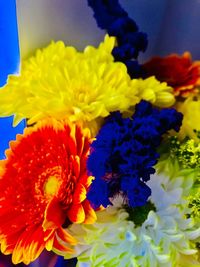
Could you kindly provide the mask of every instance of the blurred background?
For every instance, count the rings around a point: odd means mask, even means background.
[[[16,0],[17,4],[18,21],[19,27],[20,44],[22,55],[25,56],[33,52],[36,47],[46,45],[51,40],[63,39],[67,44],[76,46],[77,48],[82,49],[89,44],[97,45],[103,38],[104,32],[97,28],[95,21],[92,16],[92,11],[87,5],[87,0],[28,0]],[[200,0],[119,0],[122,6],[137,23],[140,29],[148,34],[149,40],[149,45],[146,53],[140,57],[142,61],[153,55],[165,55],[173,52],[182,53],[186,50],[190,50],[195,59],[200,58],[200,48],[199,50],[200,36],[199,32],[200,24]]]
[[[96,23],[92,16],[93,12],[87,5],[87,0],[15,0],[0,0],[0,87],[5,84],[8,74],[19,72],[20,66],[20,56],[24,58],[31,55],[37,48],[45,46],[52,40],[64,40],[67,45],[72,45],[81,50],[87,45],[97,45],[103,40],[104,32],[96,27]],[[185,51],[190,51],[194,59],[200,59],[200,0],[119,0],[122,6],[137,23],[140,30],[148,34],[149,45],[146,52],[139,57],[139,62],[143,62],[154,55],[166,55],[172,53],[177,53],[181,54]],[[0,159],[5,158],[4,151],[8,146],[9,141],[15,138],[16,133],[22,132],[25,124],[23,121],[17,128],[12,128],[12,118],[1,119],[0,120]],[[72,267],[75,263],[71,261],[67,263],[61,259],[57,259],[52,253],[44,253],[39,259],[30,265],[32,267]],[[0,267],[9,267],[13,266],[9,256],[4,256],[0,255]],[[19,34],[19,47],[18,44],[18,32]],[[19,267],[25,266],[20,263]]]

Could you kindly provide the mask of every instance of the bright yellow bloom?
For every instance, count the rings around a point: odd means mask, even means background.
[[[180,130],[179,135],[181,139],[185,137],[186,136],[188,136],[192,138],[197,141],[198,141],[198,139],[196,133],[193,131],[195,130],[199,131],[200,129],[200,125],[199,121],[200,117],[200,97],[199,99],[190,97],[191,98],[189,98],[183,102],[178,102],[176,105],[176,109],[182,113],[183,113],[184,116],[183,117],[182,126]]]
[[[104,42],[97,49],[90,46],[86,47],[83,53],[77,51],[72,47],[67,47],[60,41],[56,43],[52,42],[48,47],[42,50],[38,50],[35,56],[22,62],[21,72],[20,76],[13,76],[9,77],[8,83],[0,92],[0,115],[3,116],[15,115],[14,123],[15,125],[24,118],[28,118],[30,124],[34,123],[39,120],[46,117],[53,117],[57,119],[62,119],[67,117],[70,121],[82,121],[89,122],[99,117],[104,117],[114,110],[127,111],[129,107],[134,105],[140,100],[136,96],[136,90],[131,85],[131,80],[129,76],[125,65],[119,62],[115,63],[111,52],[115,44],[115,38],[106,36]]]
[[[31,124],[36,122],[41,119],[48,117],[53,117],[57,119],[63,119],[67,118],[71,121],[81,121],[94,130],[94,132],[98,130],[99,122],[111,112],[119,110],[121,112],[132,113],[134,105],[139,102],[142,98],[147,100],[160,106],[168,106],[172,104],[174,99],[170,92],[171,88],[164,83],[159,83],[156,79],[152,77],[145,80],[132,80],[128,74],[126,66],[120,62],[114,62],[112,51],[115,45],[115,38],[106,36],[104,42],[97,48],[89,46],[82,52],[78,52],[74,47],[66,47],[63,42],[52,43],[47,47],[42,50],[38,50],[35,56],[28,59],[22,62],[21,71],[20,76],[10,76],[8,82],[0,92],[0,116],[7,116],[14,115],[14,126],[24,118],[29,118],[28,123]]]
[[[140,79],[133,79],[132,82],[132,86],[136,88],[138,88],[138,94],[137,94],[140,99],[143,99],[150,102],[155,105],[159,107],[168,107],[173,105],[175,101],[175,99],[172,93],[173,92],[173,88],[167,85],[166,81],[161,83],[153,76],[144,80]]]

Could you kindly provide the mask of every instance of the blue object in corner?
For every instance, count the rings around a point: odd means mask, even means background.
[[[15,0],[0,0],[0,86],[4,85],[7,79],[7,74],[12,74],[18,72],[19,68],[20,56],[19,52],[18,33],[17,25],[16,8]]]
[[[8,75],[18,72],[19,68],[20,58],[18,38],[17,20],[16,13],[16,5],[15,0],[0,0],[0,88],[6,83]],[[7,118],[0,118],[0,159],[6,158],[4,152],[9,146],[9,141],[15,139],[16,133],[22,133],[25,126],[25,121],[21,122],[17,127],[12,127],[12,117]]]

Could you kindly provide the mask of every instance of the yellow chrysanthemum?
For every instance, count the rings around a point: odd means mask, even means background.
[[[115,44],[115,38],[106,36],[105,40],[96,50],[94,47],[88,46],[83,53],[77,52],[75,48],[71,47],[67,47],[60,41],[56,43],[52,42],[47,48],[37,51],[36,56],[22,62],[21,72],[20,76],[13,76],[9,77],[8,83],[0,92],[0,115],[3,116],[15,115],[14,125],[24,118],[28,118],[30,124],[34,123],[40,119],[47,117],[53,117],[58,119],[62,119],[66,117],[71,121],[91,121],[99,117],[105,117],[111,112],[116,110],[125,111],[131,106],[138,102],[138,97],[136,97],[136,91],[131,86],[131,80],[127,72],[126,66],[121,63],[115,63],[113,58],[111,52]]]
[[[145,100],[150,102],[155,105],[159,107],[168,107],[173,105],[175,101],[175,99],[172,93],[173,92],[173,88],[167,85],[166,81],[161,83],[153,76],[144,80],[140,79],[133,79],[131,83],[132,83],[132,86],[138,88],[138,97]]]
[[[198,139],[196,133],[193,131],[195,130],[199,131],[200,129],[199,119],[200,117],[200,98],[196,98],[194,99],[191,97],[189,98],[183,102],[178,102],[176,105],[176,109],[182,113],[183,113],[184,116],[183,117],[182,126],[180,130],[179,135],[181,139],[185,137],[186,136],[188,136],[192,138],[197,141],[198,141]]]
[[[161,106],[167,106],[171,105],[173,101],[173,97],[170,93],[170,88],[164,83],[160,84],[154,77],[144,80],[132,80],[128,74],[126,66],[122,63],[113,61],[112,51],[115,45],[115,38],[106,36],[104,42],[97,48],[89,46],[82,52],[78,52],[74,47],[67,47],[60,41],[56,43],[52,42],[49,46],[42,50],[38,50],[35,56],[28,59],[22,62],[21,71],[20,76],[10,76],[8,82],[0,92],[0,116],[9,116],[14,114],[14,126],[24,118],[29,118],[28,123],[31,124],[36,122],[41,119],[48,117],[53,117],[57,119],[63,119],[67,117],[70,121],[80,121],[84,122],[92,128],[98,129],[98,125],[102,118],[107,116],[111,112],[118,110],[122,112],[132,112],[132,107],[143,98]]]

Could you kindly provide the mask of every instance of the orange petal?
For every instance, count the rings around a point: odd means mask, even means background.
[[[73,203],[77,203],[78,204],[82,202],[86,199],[86,192],[87,194],[85,187],[84,188],[83,184],[80,183],[76,185],[76,187],[73,197]]]
[[[76,129],[76,125],[72,124],[71,126],[70,133],[70,137],[72,138],[69,138],[68,143],[68,144],[70,151],[71,155],[76,155],[77,153],[76,141],[75,137]]]
[[[44,241],[46,241],[52,238],[52,236],[55,236],[55,229],[49,229],[45,231],[44,234]]]
[[[52,249],[55,236],[55,229],[50,229],[52,230],[47,230],[44,232],[44,236],[45,246],[46,250],[51,251]]]
[[[82,133],[79,126],[78,128],[77,126],[76,131],[76,140],[77,154],[80,155],[81,155],[83,150],[84,144],[84,138]]]
[[[86,200],[82,203],[83,207],[83,208],[85,212],[85,218],[84,223],[86,224],[90,224],[94,223],[97,219],[97,218],[96,214],[94,210],[91,206],[88,200]]]
[[[13,263],[16,264],[23,262],[26,264],[28,264],[36,259],[40,255],[44,248],[43,233],[41,226],[37,227],[36,225],[30,229],[26,229],[19,238],[17,243],[13,251],[12,258]]]
[[[82,174],[80,178],[79,177],[79,182],[83,184],[85,184],[83,185],[87,188],[89,188],[89,187],[94,179],[94,177],[93,176],[89,176],[84,172],[83,176]]]
[[[70,160],[73,164],[73,172],[76,177],[79,177],[80,173],[80,159],[78,155],[71,155],[70,158]]]
[[[12,253],[19,238],[25,230],[25,228],[21,228],[23,229],[14,229],[11,231],[6,235],[2,234],[1,236],[0,234],[1,244],[1,250],[3,254],[7,255]]]
[[[1,239],[1,252],[6,255],[7,255],[11,254],[14,249],[15,245],[15,243],[9,244],[11,243],[8,243],[6,239]]]
[[[63,241],[64,242],[72,244],[70,245],[75,245],[77,244],[77,240],[66,231],[68,230],[64,230],[64,229],[60,227],[61,228],[57,229],[56,233],[57,237]]]
[[[68,246],[58,241],[56,237],[53,244],[53,248],[57,250],[62,252],[66,252],[71,254],[74,253],[74,250]]]
[[[23,260],[25,264],[29,264],[31,262],[35,261],[39,256],[41,254],[45,247],[44,237],[44,233],[42,227],[39,225],[38,227],[27,240],[24,245],[23,252]]]
[[[73,204],[68,211],[67,214],[71,222],[78,223],[82,223],[85,219],[85,213],[83,208],[81,204]]]
[[[44,230],[51,229],[55,229],[61,226],[64,222],[66,217],[66,213],[63,210],[60,203],[57,198],[53,198],[51,202],[47,205],[45,212],[44,218],[44,222],[43,222],[42,226]]]
[[[51,238],[49,238],[46,242],[45,247],[47,251],[51,251],[53,247],[54,239],[55,235],[52,235]]]

